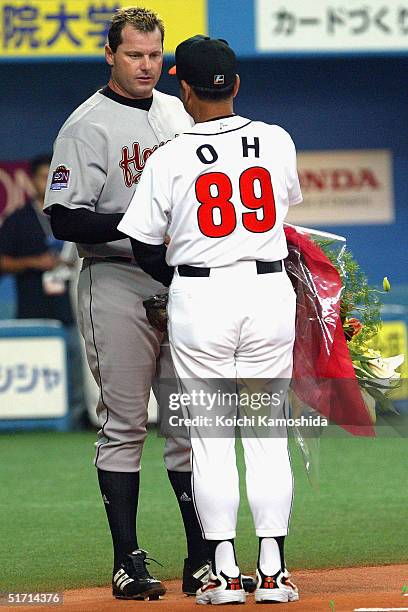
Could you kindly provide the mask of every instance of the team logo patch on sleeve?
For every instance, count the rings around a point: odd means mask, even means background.
[[[68,188],[69,181],[70,175],[70,169],[63,165],[59,165],[53,173],[50,186],[50,190],[59,190],[63,189]]]

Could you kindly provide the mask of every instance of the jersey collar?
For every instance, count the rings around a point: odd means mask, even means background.
[[[251,120],[237,115],[223,118],[218,118],[201,123],[197,123],[189,130],[184,134],[199,135],[217,135],[228,132],[238,130],[252,122]]]
[[[153,95],[145,99],[134,99],[128,98],[118,94],[111,89],[108,84],[98,92],[108,98],[122,105],[134,108],[141,110],[149,111],[153,100]]]

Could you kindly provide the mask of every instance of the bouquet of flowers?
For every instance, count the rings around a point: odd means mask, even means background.
[[[378,350],[374,350],[370,344],[381,328],[381,291],[370,286],[365,275],[351,253],[343,246],[337,249],[333,240],[319,240],[318,244],[326,255],[338,270],[344,286],[340,303],[340,316],[351,359],[366,407],[374,424],[377,418],[376,411],[398,413],[394,407],[389,395],[400,383],[401,374],[396,370],[404,361],[404,354],[384,358]],[[384,293],[391,290],[391,284],[386,276],[382,283]]]
[[[366,277],[346,247],[344,238],[315,230],[286,225],[285,230],[289,254],[285,262],[286,270],[297,294],[296,336],[293,359],[293,373],[290,402],[293,416],[321,414],[354,435],[375,436],[373,426],[376,421],[376,410],[395,411],[388,395],[398,382],[401,375],[395,370],[405,360],[403,355],[385,358],[370,346],[370,342],[380,330],[381,324],[379,291],[369,287]],[[299,447],[309,481],[314,489],[319,490],[319,450],[322,427],[305,427],[294,425],[293,431],[296,442]],[[383,284],[384,291],[390,291],[389,280],[385,278]]]
[[[404,361],[404,355],[384,358],[370,346],[370,342],[377,334],[382,324],[380,315],[381,305],[379,297],[381,292],[369,286],[366,277],[346,247],[344,237],[286,224],[285,230],[289,255],[284,264],[297,294],[297,313],[291,400],[292,413],[295,417],[305,413],[322,415],[354,435],[375,436],[373,425],[376,421],[376,410],[395,410],[388,396],[398,383],[400,375],[396,370]],[[294,435],[301,452],[308,477],[312,486],[318,490],[319,472],[319,438],[322,430],[294,426]],[[390,291],[389,280],[385,278],[383,284],[384,291]]]
[[[292,388],[300,402],[328,418],[355,435],[374,435],[373,424],[376,420],[376,410],[394,410],[388,395],[398,382],[400,376],[396,369],[405,360],[403,355],[384,358],[368,344],[381,327],[379,290],[370,287],[364,274],[346,247],[344,238],[315,230],[286,225],[285,229],[289,254],[285,264],[297,294],[297,315]],[[384,292],[391,288],[386,277],[383,282]]]

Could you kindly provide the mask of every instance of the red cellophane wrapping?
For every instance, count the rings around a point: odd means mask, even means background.
[[[296,337],[294,349],[294,359],[292,388],[298,398],[305,404],[354,435],[375,436],[369,413],[363,400],[351,360],[340,316],[340,303],[343,286],[340,276],[337,270],[318,245],[305,234],[289,226],[285,228],[289,254],[285,262],[286,269],[297,295]]]

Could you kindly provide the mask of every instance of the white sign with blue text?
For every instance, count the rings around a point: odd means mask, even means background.
[[[27,419],[63,417],[67,414],[68,408],[66,364],[65,346],[63,338],[55,337],[8,337],[0,339],[0,419]]]

